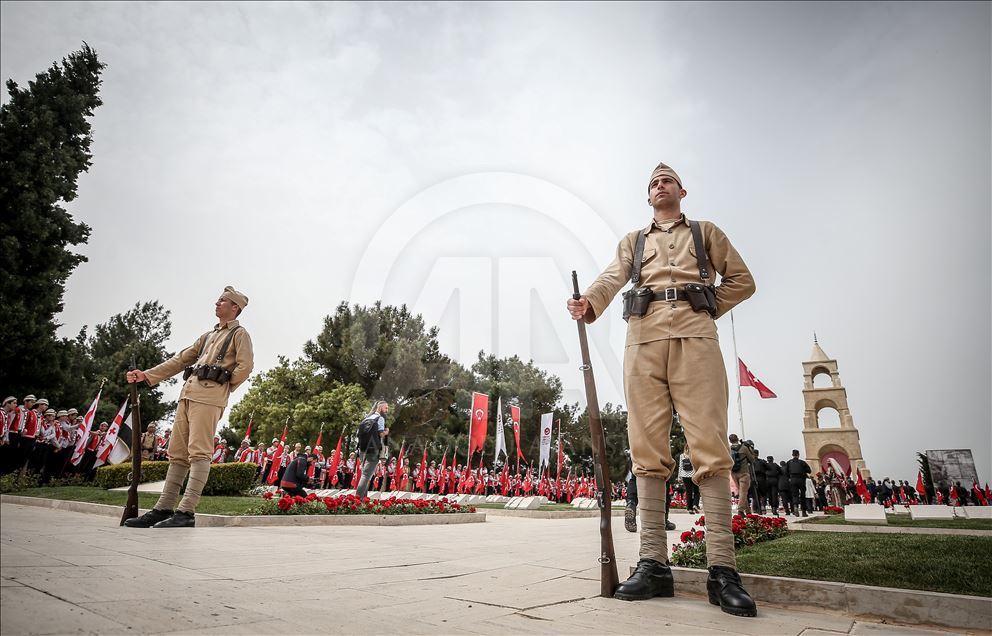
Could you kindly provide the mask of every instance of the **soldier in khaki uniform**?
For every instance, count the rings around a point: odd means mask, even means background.
[[[148,461],[153,459],[157,445],[157,438],[156,434],[157,430],[157,425],[153,422],[146,427],[146,432],[142,434],[140,442],[141,448],[141,456],[143,461]]]
[[[675,467],[669,441],[673,407],[680,415],[705,512],[709,600],[731,615],[756,616],[755,604],[743,588],[737,573],[731,522],[729,475],[732,464],[727,435],[728,392],[726,375],[714,321],[754,293],[755,286],[749,270],[724,233],[710,222],[698,222],[706,257],[722,280],[715,288],[715,312],[694,311],[686,295],[686,284],[701,284],[700,268],[690,222],[681,211],[681,201],[687,194],[677,173],[661,163],[649,178],[648,201],[655,213],[648,227],[630,232],[620,241],[615,258],[579,299],[566,302],[572,317],[591,323],[601,316],[617,292],[632,278],[634,256],[639,235],[644,237],[639,286],[654,290],[644,315],[629,317],[624,360],[624,380],[628,414],[628,436],[642,519],[640,559],[633,575],[619,586],[615,596],[628,601],[673,595],[674,584],[668,562],[665,509],[666,483]]]
[[[125,522],[128,527],[191,527],[195,525],[194,512],[209,474],[215,431],[231,392],[247,379],[253,367],[252,343],[247,331],[235,319],[248,304],[248,297],[228,285],[215,303],[215,312],[218,322],[211,331],[201,336],[190,346],[169,360],[147,371],[136,370],[127,372],[128,383],[146,381],[153,386],[189,367],[193,369],[182,389],[168,446],[169,464],[162,495],[153,510]],[[213,365],[229,373],[229,379],[217,376]],[[189,478],[183,498],[179,501],[180,490],[188,472]]]

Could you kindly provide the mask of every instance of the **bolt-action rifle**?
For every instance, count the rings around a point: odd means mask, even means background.
[[[601,597],[612,598],[619,583],[611,526],[611,515],[612,487],[606,453],[605,437],[601,421],[595,382],[591,363],[584,320],[578,319],[577,323],[582,361],[581,371],[583,371],[593,453],[597,503],[601,513],[600,522],[601,554],[599,560],[601,564]],[[572,271],[573,299],[580,300],[580,295],[576,272]]]
[[[126,520],[137,517],[139,509],[138,496],[138,485],[140,481],[141,473],[141,432],[140,399],[137,382],[130,383],[130,393],[132,409],[131,414],[132,439],[131,444],[132,465],[131,478],[127,498],[120,524],[122,527]],[[133,357],[129,370],[134,371],[136,367]]]

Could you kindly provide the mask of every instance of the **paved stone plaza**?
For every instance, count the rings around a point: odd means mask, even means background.
[[[0,631],[3,635],[85,633],[281,634],[285,633],[406,634],[791,634],[795,635],[929,633],[911,628],[864,622],[839,614],[804,612],[760,604],[758,619],[740,619],[722,613],[699,595],[632,603],[599,598],[598,518],[551,520],[490,516],[486,523],[450,526],[221,528],[125,530],[108,517],[10,504],[0,506]],[[617,517],[614,532],[622,579],[636,558],[637,536],[626,532]],[[696,517],[673,514],[681,533]]]

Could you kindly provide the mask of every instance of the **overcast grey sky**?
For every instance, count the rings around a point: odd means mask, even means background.
[[[575,329],[564,308],[573,268],[585,287],[612,258],[618,237],[650,220],[645,181],[659,160],[676,167],[689,194],[682,205],[688,216],[712,220],[726,231],[754,273],[759,292],[734,313],[739,355],[780,398],[765,401],[743,388],[744,430],[762,452],[782,457],[802,445],[802,367],[816,330],[822,348],[837,361],[868,466],[875,477],[916,478],[915,451],[939,448],[973,448],[980,479],[992,481],[990,241],[992,114],[989,3],[901,3],[539,4],[1,3],[0,72],[22,84],[86,40],[106,63],[101,106],[94,118],[94,161],[70,210],[93,228],[84,263],[68,280],[62,334],[73,334],[143,300],[158,299],[173,312],[173,349],[180,349],[212,324],[212,303],[225,284],[235,284],[252,299],[242,319],[255,340],[257,370],[270,368],[279,354],[296,357],[340,301],[407,303],[442,329],[442,349],[469,365],[479,350],[528,358],[564,378],[567,400],[583,402]],[[590,328],[601,402],[623,403],[620,369],[624,328],[616,301],[613,314]],[[733,354],[729,317],[718,324],[733,387]],[[137,235],[149,248],[135,255],[128,242]],[[731,399],[731,430],[739,428],[735,399]]]

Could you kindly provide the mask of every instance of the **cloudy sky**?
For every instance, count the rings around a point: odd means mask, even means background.
[[[873,476],[914,479],[916,450],[971,447],[981,479],[991,480],[990,207],[992,76],[989,3],[456,4],[1,3],[0,72],[22,84],[86,40],[106,63],[101,106],[94,118],[94,161],[70,210],[94,229],[82,264],[67,282],[62,334],[71,335],[143,300],[158,299],[173,312],[175,350],[212,325],[212,303],[225,284],[235,284],[252,299],[243,319],[255,342],[257,370],[270,368],[279,354],[296,357],[340,301],[406,303],[442,329],[443,350],[467,364],[484,351],[522,356],[563,377],[569,401],[583,401],[575,329],[563,307],[574,268],[584,288],[612,258],[619,236],[648,222],[646,179],[659,160],[677,168],[689,193],[682,206],[690,217],[712,220],[727,232],[755,275],[759,292],[735,312],[738,354],[780,398],[766,401],[743,389],[744,430],[762,452],[783,456],[802,445],[802,361],[809,357],[815,331],[824,350],[837,362]],[[624,328],[616,302],[613,314],[589,328],[601,402],[623,403],[621,367]],[[729,316],[718,323],[733,385],[733,346]],[[731,430],[740,429],[735,399],[731,399]]]

